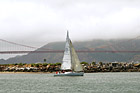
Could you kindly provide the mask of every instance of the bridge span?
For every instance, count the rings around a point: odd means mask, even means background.
[[[62,53],[65,51],[63,50],[49,50],[45,51],[0,51],[0,54],[19,54],[32,53]],[[76,52],[81,53],[140,53],[140,51],[96,51],[82,50],[76,50]]]

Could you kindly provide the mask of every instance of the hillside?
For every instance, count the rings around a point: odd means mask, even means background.
[[[111,51],[111,50],[115,51],[120,50],[121,52],[121,50],[125,51],[124,50],[128,51],[133,50],[131,51],[136,51],[140,50],[140,41],[139,39],[135,40],[121,39],[117,40],[113,39],[111,40],[96,40],[81,42],[75,42],[73,43],[76,50],[107,50]],[[140,54],[138,53],[78,53],[79,58],[81,62],[84,61],[88,62],[92,62],[94,60],[98,61],[96,62],[102,61],[106,62],[119,61],[126,61],[126,62],[134,60],[135,61],[140,61]],[[19,56],[12,58],[7,59],[9,60],[5,60],[1,59],[0,61],[1,65],[3,63],[7,64],[5,63],[30,63],[43,62],[44,59],[46,59],[48,63],[52,63],[61,62],[63,55],[63,53],[30,53],[28,54],[23,56]],[[63,50],[65,45],[65,42],[53,42],[55,43],[50,43],[34,51],[44,50],[43,49],[47,48],[57,50]]]

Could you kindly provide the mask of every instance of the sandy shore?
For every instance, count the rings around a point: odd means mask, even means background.
[[[49,72],[0,72],[0,74],[52,74]],[[51,72],[54,73],[56,72]]]

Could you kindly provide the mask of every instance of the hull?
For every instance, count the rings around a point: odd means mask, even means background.
[[[78,72],[80,73],[74,72],[68,72],[64,73],[56,74],[53,76],[84,76],[84,72]]]

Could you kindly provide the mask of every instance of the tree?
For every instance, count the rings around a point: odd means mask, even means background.
[[[81,64],[87,65],[89,63],[85,62],[81,62]]]
[[[61,63],[54,63],[57,65],[61,65]]]
[[[45,66],[49,65],[46,63],[41,64],[44,66]]]
[[[93,65],[96,65],[96,62],[92,62]]]
[[[18,63],[14,63],[16,64],[12,64],[14,65],[18,65]]]
[[[39,64],[35,64],[35,67],[39,67]]]
[[[22,66],[23,66],[23,63],[20,63],[17,65]]]
[[[51,66],[55,65],[53,63],[49,63],[50,67]]]
[[[102,66],[104,64],[101,62],[99,62],[100,66]]]
[[[36,65],[33,63],[32,62],[31,67],[34,67]]]
[[[44,59],[44,63],[45,62],[48,60]]]

